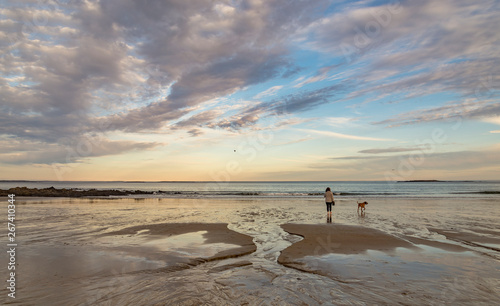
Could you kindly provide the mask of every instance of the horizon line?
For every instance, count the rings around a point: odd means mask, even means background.
[[[184,180],[176,181],[178,180],[164,181],[146,181],[132,180],[128,181],[122,180],[111,180],[107,181],[91,180],[25,180],[22,179],[18,180],[0,180],[0,182],[71,182],[88,183],[92,182],[105,183],[217,183],[221,184],[228,183],[274,183],[287,182],[291,183],[298,182],[300,183],[309,182],[313,183],[318,182],[470,182],[493,181],[500,181],[500,180],[486,179],[473,179],[475,180],[467,179],[449,180],[427,179],[401,180],[319,180],[315,181],[303,180],[247,180],[240,181],[236,180],[232,181],[206,181],[202,180],[198,181],[190,180]]]

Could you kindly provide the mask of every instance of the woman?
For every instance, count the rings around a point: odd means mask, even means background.
[[[330,218],[331,218],[332,214],[332,205],[334,205],[334,199],[333,194],[331,191],[330,187],[327,187],[324,195],[327,208],[327,217]]]

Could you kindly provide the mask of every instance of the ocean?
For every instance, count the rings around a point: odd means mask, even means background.
[[[112,189],[130,191],[138,190],[151,192],[155,194],[139,195],[139,197],[150,197],[154,198],[169,197],[191,198],[198,197],[322,197],[326,187],[330,187],[337,197],[356,198],[370,197],[401,198],[409,197],[416,198],[500,198],[500,181],[494,181],[438,181],[416,182],[356,181],[333,181],[301,182],[296,181],[268,182],[174,182],[167,181],[157,182],[125,181],[0,181],[0,189],[7,189],[15,187],[41,188],[94,189],[103,190]]]

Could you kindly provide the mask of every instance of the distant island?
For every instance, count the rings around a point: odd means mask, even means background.
[[[434,180],[407,180],[405,181],[396,181],[399,182],[411,182],[409,183],[414,182],[444,182],[446,181]]]
[[[396,181],[399,183],[411,183],[428,182],[475,182],[473,181],[450,181],[434,180],[407,180],[405,181]]]

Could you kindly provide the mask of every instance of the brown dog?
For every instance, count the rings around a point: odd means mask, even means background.
[[[361,209],[362,214],[365,210],[365,205],[366,205],[369,203],[365,201],[366,202],[356,202],[358,203],[358,207],[357,211],[359,212],[360,207]]]

